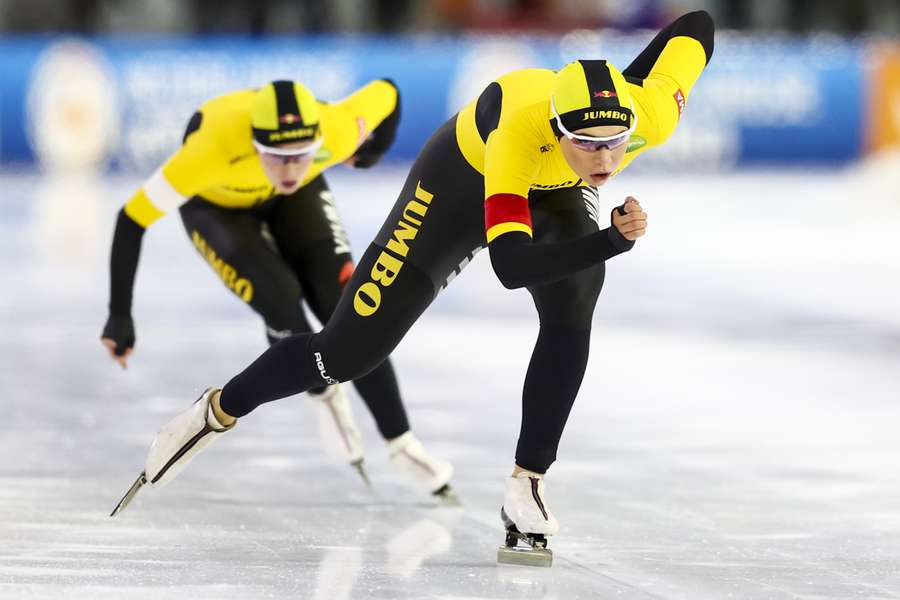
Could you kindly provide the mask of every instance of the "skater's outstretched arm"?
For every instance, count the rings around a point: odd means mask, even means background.
[[[135,332],[131,312],[135,277],[141,249],[143,235],[147,228],[167,212],[176,208],[215,178],[218,153],[213,143],[201,135],[194,134],[186,138],[185,143],[131,198],[119,212],[112,244],[110,262],[110,291],[109,316],[101,335],[101,340],[112,356],[124,369],[135,344]]]
[[[633,83],[637,83],[641,80],[648,78],[670,41],[677,37],[689,37],[700,43],[705,55],[705,64],[709,64],[714,48],[714,24],[712,19],[706,11],[701,10],[685,14],[660,31],[649,44],[632,62],[622,73],[629,80]]]

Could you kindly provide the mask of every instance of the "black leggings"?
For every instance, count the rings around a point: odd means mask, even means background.
[[[462,158],[455,141],[455,120],[451,120],[431,138],[412,168],[398,201],[373,244],[367,249],[327,325],[317,334],[296,335],[277,343],[225,386],[221,400],[224,411],[240,418],[262,404],[318,385],[356,378],[374,369],[387,357],[442,288],[485,246],[483,216],[483,178]],[[565,279],[530,289],[541,321],[540,332],[525,382],[522,424],[516,458],[518,465],[542,473],[553,463],[562,432],[585,371],[592,314],[604,279],[603,263]],[[577,238],[598,230],[596,190],[581,187],[533,194],[530,200],[536,242]]]
[[[323,177],[319,176],[291,196],[276,196],[255,209],[225,209],[196,196],[184,204],[180,211],[185,228],[195,247],[215,271],[226,286],[264,319],[269,344],[296,334],[313,332],[302,307],[304,300],[320,322],[325,323],[334,311],[344,286],[352,274],[353,264],[348,241]],[[383,436],[393,438],[407,431],[409,426],[391,363],[386,360],[366,376],[354,381],[355,386],[371,411]],[[325,388],[321,385],[308,390],[320,394]]]

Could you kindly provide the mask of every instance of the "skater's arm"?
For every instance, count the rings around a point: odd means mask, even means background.
[[[635,241],[626,239],[617,227],[613,226],[581,238],[551,243],[537,244],[533,242],[530,230],[515,228],[489,239],[488,247],[493,268],[504,287],[511,289],[544,284],[559,280],[604,261],[632,248]],[[527,209],[527,199],[521,198],[519,203]]]
[[[135,334],[131,311],[133,285],[143,236],[145,229],[132,220],[123,208],[119,212],[114,233],[110,261],[110,287],[109,316],[101,335],[101,341],[108,350],[112,358],[124,368],[127,368],[127,359],[135,343]]]
[[[496,274],[504,286],[510,289],[538,285],[555,281],[597,264],[631,248],[634,243],[625,239],[613,226],[582,238],[551,243],[537,244],[533,242],[531,214],[528,202],[529,189],[539,168],[540,139],[530,139],[528,132],[500,128],[491,133],[486,144],[485,161],[485,229],[492,265]]]
[[[336,104],[323,104],[323,117],[328,120],[325,131],[326,142],[335,154],[333,158],[334,162],[346,161],[354,166],[365,168],[376,164],[389,149],[394,140],[400,117],[400,99],[398,89],[390,79],[375,80],[361,88],[345,99]]]
[[[109,317],[100,338],[115,360],[125,367],[125,360],[136,342],[131,312],[134,282],[144,233],[147,228],[167,212],[178,207],[192,195],[209,186],[217,175],[217,166],[222,162],[217,152],[209,152],[209,141],[198,132],[188,138],[182,148],[167,161],[131,198],[119,212],[114,233],[110,259],[110,286]]]
[[[366,140],[355,152],[353,166],[357,168],[368,168],[376,164],[387,153],[394,142],[401,117],[401,101],[399,90],[391,79],[383,80],[395,88],[395,102],[393,110],[375,128]]]
[[[119,212],[114,233],[110,259],[110,291],[109,310],[111,315],[129,316],[131,313],[133,286],[145,228],[134,221],[123,208]]]
[[[659,32],[650,43],[632,62],[622,73],[627,79],[631,79],[633,83],[648,78],[653,70],[658,70],[665,73],[666,69],[655,69],[660,58],[666,50],[671,40],[678,37],[691,38],[700,44],[704,57],[704,66],[710,62],[714,48],[714,31],[715,27],[712,19],[706,11],[700,10],[683,15]]]

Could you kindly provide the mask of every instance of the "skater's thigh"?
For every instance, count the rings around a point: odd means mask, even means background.
[[[301,297],[300,286],[291,268],[262,235],[262,220],[248,211],[222,209],[200,198],[193,198],[181,207],[180,212],[185,229],[196,249],[219,277],[226,287],[264,317],[287,310],[293,314]]]
[[[434,134],[418,157],[393,208],[380,231],[361,259],[326,327],[316,339],[314,346],[342,356],[342,365],[333,367],[355,374],[373,369],[389,355],[436,295],[471,258],[483,242],[483,179],[465,161],[456,145],[454,119]],[[335,372],[331,374],[343,380],[342,373]]]
[[[333,312],[344,287],[352,273],[354,266],[347,235],[324,177],[320,175],[291,196],[279,197],[266,218],[275,242],[281,254],[290,265],[300,283],[305,300],[321,323],[326,323]]]
[[[357,378],[371,371],[384,361],[435,297],[435,290],[430,277],[415,265],[400,260],[385,248],[373,243],[365,252],[329,320],[313,341],[313,350],[321,354],[331,376],[343,381]]]
[[[458,148],[455,131],[455,119],[451,119],[429,139],[410,171],[396,203],[375,239],[375,243],[385,248],[393,255],[415,265],[430,277],[436,292],[446,286],[486,243],[484,237],[484,215],[483,208],[484,188],[483,177],[468,164]]]
[[[536,243],[552,243],[586,236],[599,230],[598,216],[607,212],[599,210],[596,188],[574,187],[542,194],[530,199]],[[605,276],[605,263],[601,263],[549,284],[529,288],[543,325],[558,324],[576,328],[589,328]]]
[[[323,175],[320,175],[289,196],[280,196],[276,198],[266,217],[272,235],[280,252],[288,262],[295,266],[303,264],[306,258],[306,249],[313,246],[329,243],[335,256],[349,257],[351,251],[347,235],[333,199],[333,195]]]

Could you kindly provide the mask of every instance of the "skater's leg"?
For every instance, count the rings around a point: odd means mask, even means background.
[[[307,390],[315,386],[360,378],[381,365],[412,324],[430,304],[439,288],[468,260],[484,238],[481,205],[483,190],[481,177],[465,161],[455,144],[454,120],[450,121],[434,135],[413,167],[398,200],[381,231],[362,258],[326,326],[317,334],[301,334],[279,341],[227,384],[220,394],[204,393],[208,416],[199,433],[193,433],[194,420],[184,421],[195,409],[187,410],[161,429],[151,449],[151,456],[164,439],[178,437],[178,449],[167,460],[173,465],[186,457],[185,451],[210,424],[210,419],[220,413],[236,418],[247,414],[261,404]],[[392,464],[421,465],[424,454],[418,441],[408,431],[389,443]],[[432,490],[440,494],[453,471],[448,462],[433,460],[419,467],[418,482],[431,485],[442,479],[441,487]],[[226,426],[225,421],[214,419],[218,427]]]
[[[279,203],[271,213],[269,219],[271,230],[281,253],[293,268],[299,280],[309,307],[321,323],[327,323],[336,308],[342,292],[353,272],[353,263],[348,239],[324,178],[319,176],[291,197]],[[374,418],[382,436],[387,439],[397,438],[410,429],[394,371],[388,359],[368,374],[353,382]]]
[[[450,119],[428,142],[412,168],[397,202],[375,239],[364,254],[328,322],[319,334],[294,336],[276,344],[240,374],[231,380],[223,390],[221,404],[227,413],[239,417],[247,414],[260,404],[298,393],[323,382],[331,384],[363,377],[381,365],[418,317],[432,301],[437,291],[483,241],[483,179],[463,158],[455,142],[455,119]]]
[[[367,374],[353,381],[354,385],[373,416],[380,433],[386,439],[394,439],[411,429],[402,400],[399,387],[390,359],[385,359],[382,363]],[[329,242],[324,242],[306,249],[299,263],[294,264],[306,294],[308,304],[320,322],[325,323],[330,319],[338,304],[343,287],[334,276],[334,269],[329,266],[329,256],[335,256]],[[332,263],[342,262],[340,258]]]
[[[559,525],[545,498],[543,474],[555,460],[557,449],[567,420],[584,375],[588,357],[592,313],[603,284],[605,265],[601,263],[560,281],[530,288],[540,320],[540,330],[525,380],[522,402],[522,421],[512,476],[507,478],[501,517],[507,530],[506,544],[498,550],[498,562],[536,566],[551,566],[552,554],[547,548],[546,536],[558,533]],[[598,212],[596,191],[590,188],[571,188],[539,195],[531,199],[536,241],[552,242],[585,236],[599,229],[594,217]],[[517,547],[518,541],[524,542],[526,547]]]
[[[364,376],[383,362],[434,297],[434,288],[428,275],[413,265],[405,264],[393,272],[385,267],[384,249],[373,243],[366,252],[348,285],[348,293],[342,296],[330,320],[319,333],[292,336],[276,343],[222,389],[221,406],[228,415],[241,418],[261,404],[299,393],[322,384],[333,384]],[[378,286],[379,304],[377,311],[363,315],[353,305],[366,302],[365,291],[374,289],[368,286]],[[393,277],[388,286],[380,286],[370,278],[373,272],[382,274],[384,278]]]
[[[592,315],[604,281],[605,265],[601,263],[565,279],[546,285],[529,288],[539,316],[540,329],[525,380],[522,402],[522,421],[516,453],[516,474],[522,469],[543,475],[555,460],[558,446],[572,406],[584,376],[588,358]],[[537,201],[534,206],[536,238],[542,241],[553,241],[586,235],[599,228],[592,215],[596,214],[596,193],[588,188],[574,188],[551,193]]]
[[[293,333],[311,332],[311,328],[301,309],[302,294],[300,284],[290,265],[265,240],[262,233],[263,221],[250,211],[222,209],[197,197],[182,205],[180,212],[186,232],[197,250],[219,276],[225,286],[263,318],[270,343]]]

